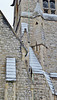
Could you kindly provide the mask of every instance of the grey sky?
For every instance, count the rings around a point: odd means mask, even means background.
[[[13,21],[13,7],[9,6],[12,4],[13,0],[0,0],[0,9],[3,13],[11,25],[12,25]]]

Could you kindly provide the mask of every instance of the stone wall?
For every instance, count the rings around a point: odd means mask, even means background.
[[[24,1],[22,0],[21,3],[21,10],[22,12],[25,11],[23,12],[27,11],[25,12],[30,11],[32,12],[34,9],[36,5],[37,0],[32,0],[34,1],[30,0],[26,0]]]
[[[44,70],[48,72],[48,73],[53,72],[57,72],[56,69],[57,71],[57,66],[56,68],[57,64],[57,60],[56,62],[57,58],[57,29],[56,25],[57,27],[57,22],[55,21],[50,21],[44,20],[40,17],[38,17],[34,19],[29,19],[29,23],[28,22],[28,19],[26,18],[22,18],[22,22],[24,22],[28,23],[29,24],[29,30],[28,34],[29,32],[30,37],[29,41],[30,39],[30,45],[32,46],[36,46],[36,41],[38,46],[38,44],[43,44],[47,47],[43,47],[43,50],[40,50],[40,63],[41,61],[41,56],[43,52],[43,62]],[[38,24],[36,24],[37,21]]]
[[[51,100],[50,97],[49,90],[50,92],[49,86],[44,75],[36,74],[33,75],[34,88],[34,99],[39,100]]]
[[[56,25],[57,27],[57,22],[55,21],[49,21],[45,20],[40,17],[37,17],[33,19],[30,18],[28,23],[28,18],[22,18],[21,22],[25,22],[29,24],[30,41],[30,47],[31,45],[34,49],[36,55],[40,62],[42,66],[43,70],[49,73],[51,72],[52,73],[57,73],[57,66],[56,68],[57,64],[57,60],[56,62],[57,58],[57,29]],[[35,85],[37,82],[37,86],[35,90],[34,91],[36,91],[34,95],[34,96],[36,99],[36,100],[40,99],[38,100],[42,100],[39,98],[42,98],[44,100],[52,100],[52,99],[54,100],[54,98],[56,99],[57,97],[53,95],[52,94],[52,93],[50,91],[48,84],[45,79],[45,78],[42,77],[41,79],[40,77],[42,76],[36,75],[38,76],[34,75],[34,77],[36,77],[35,81],[34,79]],[[38,85],[38,82],[37,77],[39,77],[40,80],[39,79],[39,84],[42,82],[42,79],[44,84],[40,86],[40,85]],[[56,85],[56,81],[54,78],[54,82],[52,80],[52,84],[53,82],[55,87],[56,88],[57,88]],[[41,89],[45,92],[40,93],[40,96],[38,93],[40,92],[38,91],[42,91],[39,89]],[[37,49],[40,51],[36,51],[36,41],[38,46],[37,47]],[[57,89],[54,90],[56,90],[57,92]],[[51,95],[50,96],[50,92],[51,94]],[[37,21],[37,25],[36,23]],[[33,89],[32,92],[33,93]],[[38,98],[37,96],[38,95]]]
[[[52,100],[53,98],[57,99],[57,97],[55,96],[54,96],[50,98],[50,90],[48,84],[44,75],[34,74],[33,76],[33,80],[32,83],[28,76],[27,70],[25,69],[27,69],[23,60],[25,60],[25,58],[24,57],[22,61],[21,59],[20,42],[17,40],[8,22],[6,21],[4,16],[0,13],[0,100],[31,100]],[[39,54],[39,58],[38,58],[44,70],[49,73],[52,72],[52,73],[55,72],[57,73],[57,22],[53,21],[50,21],[44,20],[40,17],[37,17],[33,19],[29,18],[31,19],[25,18],[21,18],[21,23],[24,22],[28,23],[29,26],[28,27],[29,31],[28,32],[29,36],[30,46],[32,46],[36,45],[36,41],[38,46],[39,43],[40,45],[41,45],[39,50],[40,50]],[[6,82],[6,58],[8,57],[12,57],[16,58],[16,82]],[[20,10],[24,11],[28,11],[28,6],[30,11],[33,11],[36,5],[36,1],[34,0],[29,1],[29,2],[25,0],[25,3],[24,0],[21,3],[22,9]],[[53,83],[56,91],[57,91],[57,88],[56,84],[57,86],[56,80],[52,80]],[[27,40],[27,36],[22,38],[25,42],[26,45],[25,37]],[[15,17],[16,15],[16,22],[17,20],[17,16],[19,20],[19,15],[16,14]],[[41,44],[45,44],[46,47],[47,45],[48,50],[47,48],[42,45]],[[17,33],[19,34],[20,30],[19,29]],[[17,26],[17,22],[18,23],[17,21],[15,26]],[[27,46],[26,46],[27,48],[29,47]],[[36,54],[38,57],[37,53]],[[26,6],[25,4],[26,2]],[[20,26],[21,28],[21,25]]]
[[[31,83],[28,77],[27,73],[26,68],[23,61],[22,62],[21,58],[20,43],[15,36],[13,31],[12,31],[11,27],[3,15],[0,13],[0,100],[16,100],[14,99],[19,100],[25,100],[23,99],[31,100]],[[6,82],[6,58],[8,57],[12,57],[16,58],[16,82]]]
[[[48,49],[46,51],[45,61],[45,65],[44,65],[46,69],[47,72],[56,72],[57,74],[57,22],[53,21],[48,21],[44,20],[43,27],[44,32],[45,36],[45,44],[47,45]]]
[[[14,34],[11,29],[9,24],[8,23],[2,15],[0,12],[0,100],[4,100],[5,92],[6,76],[6,58],[8,57],[12,57],[16,58],[17,63],[16,64],[16,68],[19,67],[18,62],[22,61],[20,60],[21,56],[20,47],[20,43],[16,38],[14,35]],[[12,88],[12,85],[11,86]]]
[[[57,72],[56,70],[57,70],[56,64],[57,66],[57,60],[56,62],[57,58],[57,29],[56,25],[57,27],[57,22],[55,21],[50,21],[44,20],[39,17],[38,17],[34,19],[32,19],[31,23],[32,21],[32,27],[33,25],[32,30],[32,36],[30,33],[30,40],[31,46],[37,47],[36,46],[36,41],[38,46],[39,43],[41,45],[42,44],[46,45],[42,47],[44,48],[40,47],[39,56],[40,54],[39,58],[40,56],[40,63],[41,61],[41,57],[43,60],[43,62],[42,66],[44,66],[44,70],[48,72],[48,73],[53,72]],[[38,24],[37,25],[34,23],[38,22]],[[43,58],[42,58],[42,54],[43,54]]]

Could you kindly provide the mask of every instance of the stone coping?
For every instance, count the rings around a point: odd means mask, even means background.
[[[23,12],[21,13],[21,17],[25,17],[34,18],[41,16],[44,20],[53,21],[57,21],[57,15],[53,14],[51,14],[43,13],[40,7],[40,3],[39,5],[38,1],[34,10],[34,12]]]

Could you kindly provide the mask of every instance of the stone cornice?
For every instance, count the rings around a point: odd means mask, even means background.
[[[35,7],[34,12],[23,12],[21,13],[21,17],[28,18],[35,18],[41,16],[44,20],[53,21],[57,21],[57,15],[53,14],[51,14],[43,13],[40,7],[40,5],[37,1],[36,9]]]

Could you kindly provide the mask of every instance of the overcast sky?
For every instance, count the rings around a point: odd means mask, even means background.
[[[13,3],[13,0],[0,0],[0,9],[3,13],[11,25],[13,24],[13,7],[9,6]]]

